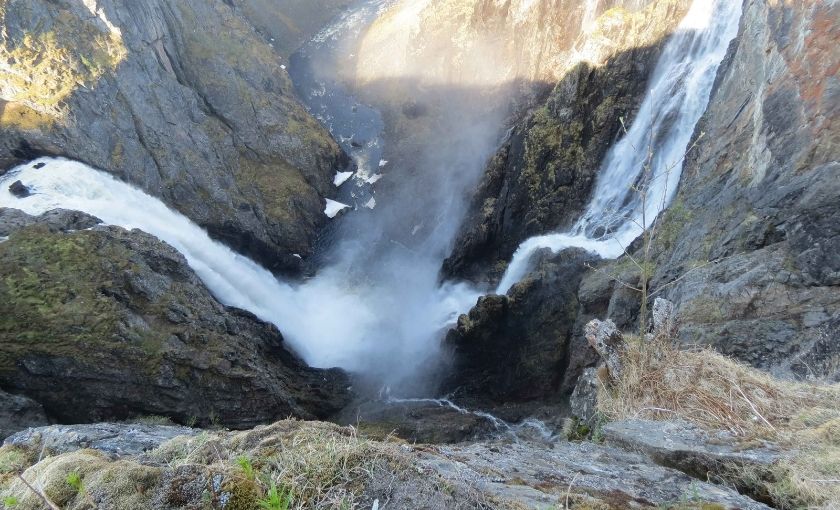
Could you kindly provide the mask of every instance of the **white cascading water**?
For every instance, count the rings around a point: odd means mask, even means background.
[[[327,274],[299,286],[286,284],[256,263],[211,239],[203,229],[159,200],[134,187],[81,163],[64,159],[42,158],[12,170],[0,180],[0,207],[16,208],[34,216],[58,208],[83,211],[99,218],[108,224],[145,231],[168,243],[184,255],[188,263],[220,302],[252,312],[261,319],[274,324],[282,331],[292,347],[311,365],[324,368],[338,366],[353,371],[363,366],[360,361],[377,349],[388,349],[380,345],[365,345],[365,331],[374,344],[379,337],[373,333],[383,325],[383,316],[393,304],[388,295],[380,297],[366,289],[356,289],[338,284],[338,279]],[[452,321],[456,310],[470,307],[476,298],[472,292],[460,284],[428,289],[422,304],[407,300],[402,306],[417,308],[421,319],[439,331]],[[16,198],[8,190],[9,184],[20,179],[31,189],[32,195],[23,199]],[[422,352],[399,352],[399,360],[421,359]]]
[[[688,148],[697,123],[707,107],[718,68],[726,53],[729,44],[737,34],[741,11],[741,2],[734,0],[695,0],[673,37],[667,44],[650,80],[651,86],[632,125],[624,137],[610,150],[601,167],[591,201],[583,215],[568,232],[533,237],[523,242],[516,251],[496,291],[502,295],[527,274],[531,257],[536,251],[547,248],[555,252],[572,247],[580,247],[606,258],[615,258],[623,254],[624,248],[642,233],[643,217],[646,229],[670,202],[676,192],[682,170],[682,161]],[[646,185],[648,199],[644,207],[639,193],[632,189],[644,176],[650,149],[652,153]]]
[[[394,281],[391,285],[353,286],[339,268],[325,268],[317,277],[299,285],[286,284],[255,263],[212,240],[200,227],[153,197],[104,173],[77,162],[61,159],[44,158],[14,169],[0,179],[0,207],[16,208],[35,215],[57,208],[80,210],[98,217],[108,224],[141,229],[165,241],[180,252],[221,303],[245,309],[278,326],[290,344],[312,367],[337,367],[364,372],[375,366],[385,372],[407,372],[435,359],[441,333],[474,304],[479,292],[464,284],[438,284],[435,276],[441,262],[433,257],[408,258],[409,264],[380,271],[380,277]],[[651,81],[652,86],[628,135],[611,152],[604,163],[592,203],[573,230],[565,234],[554,234],[530,239],[520,246],[498,290],[502,293],[527,273],[529,256],[537,249],[579,246],[613,258],[640,232],[627,217],[641,218],[640,203],[628,189],[639,177],[645,153],[631,147],[645,147],[652,132],[656,150],[651,196],[663,195],[666,199],[649,204],[648,218],[653,218],[672,197],[681,172],[679,165],[661,179],[669,162],[680,161],[696,124],[707,104],[715,74],[729,41],[736,35],[741,3],[730,0],[695,0],[678,34],[669,43]],[[34,194],[21,200],[7,190],[14,180],[21,180]],[[609,229],[611,238],[594,236],[599,229]]]

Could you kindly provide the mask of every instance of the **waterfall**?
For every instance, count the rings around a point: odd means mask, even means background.
[[[717,71],[730,43],[737,34],[741,11],[741,2],[733,0],[695,0],[676,32],[667,44],[650,80],[650,88],[631,127],[623,138],[610,150],[602,164],[591,200],[582,216],[568,232],[548,234],[527,239],[518,247],[496,291],[502,295],[527,274],[531,257],[538,250],[547,248],[555,252],[572,247],[580,247],[606,258],[617,258],[631,242],[644,232],[641,226],[650,227],[656,216],[670,203],[676,192],[682,170],[682,163],[698,121],[707,108]],[[639,194],[631,188],[638,183],[646,186],[648,199],[644,205]],[[642,183],[648,163],[648,147],[652,153],[647,181]]]
[[[440,145],[424,164],[433,177],[429,182],[406,179],[395,201],[369,213],[379,221],[365,224],[360,216],[349,238],[336,245],[338,262],[328,265],[316,277],[299,284],[283,282],[251,260],[210,239],[200,227],[152,196],[87,165],[63,159],[45,158],[17,167],[0,178],[0,207],[13,207],[35,215],[57,208],[80,210],[98,217],[108,224],[146,231],[177,249],[220,302],[249,311],[279,328],[292,348],[314,367],[341,367],[352,372],[361,372],[393,386],[402,378],[428,375],[423,372],[438,359],[441,335],[476,302],[480,292],[464,284],[438,283],[437,273],[464,207],[456,198],[473,182],[463,176],[478,174],[494,148],[493,128],[471,129],[452,129],[464,138],[452,137],[452,152]],[[680,162],[697,123],[707,105],[715,76],[728,44],[736,34],[741,3],[730,0],[695,0],[677,34],[669,41],[650,81],[651,87],[630,130],[605,158],[589,207],[570,231],[531,238],[520,245],[497,291],[502,294],[527,273],[530,256],[540,248],[582,247],[606,257],[617,257],[641,231],[642,203],[629,189],[640,177],[648,139],[655,141],[650,196],[663,198],[647,203],[646,217],[649,223],[674,196],[681,170]],[[420,227],[428,230],[414,246],[378,242],[400,239],[390,234],[401,229],[414,236]],[[9,184],[19,179],[33,191],[30,197],[16,198],[8,190]],[[354,30],[347,20],[323,40],[338,41],[336,30]],[[330,100],[357,112],[354,101]],[[416,189],[424,189],[425,195],[417,197]],[[406,222],[422,218],[421,225]],[[339,129],[338,116],[331,119]],[[347,124],[358,133],[359,126]]]
[[[159,200],[130,185],[81,163],[63,159],[43,158],[11,170],[0,179],[0,207],[16,208],[34,216],[58,208],[83,211],[99,218],[105,223],[129,229],[140,229],[169,244],[184,255],[189,265],[221,303],[250,311],[262,320],[275,324],[293,348],[311,365],[324,368],[338,366],[352,371],[366,368],[361,363],[377,349],[399,359],[420,359],[424,352],[419,345],[395,346],[406,351],[394,352],[383,338],[399,330],[399,326],[388,324],[389,297],[370,293],[368,289],[338,283],[340,279],[326,275],[297,286],[282,282],[256,263],[211,239],[203,229]],[[447,285],[440,288],[428,288],[422,301],[406,300],[402,305],[417,314],[417,319],[433,330],[444,328],[460,310],[474,303],[476,296],[464,286]],[[8,189],[10,183],[20,179],[32,190],[32,195],[22,199],[14,197]],[[417,326],[418,335],[427,333],[426,329]]]

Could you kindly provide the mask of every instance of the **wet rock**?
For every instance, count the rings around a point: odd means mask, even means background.
[[[715,475],[737,466],[758,467],[767,467],[780,459],[781,455],[780,450],[770,447],[756,447],[746,448],[738,443],[737,438],[725,432],[718,432],[713,435],[689,423],[673,421],[625,420],[606,424],[603,428],[604,436],[608,444],[625,448],[643,453],[658,464],[682,471],[701,480],[707,480]]]
[[[287,416],[310,418],[330,416],[349,401],[348,380],[341,371],[311,369],[286,348],[279,330],[248,313],[219,304],[176,250],[148,234],[108,226],[69,233],[52,230],[48,224],[36,224],[14,231],[0,248],[0,386],[40,401],[49,417],[64,423],[115,420],[148,415],[166,416],[179,423],[218,424],[241,428]]]
[[[454,443],[485,438],[499,432],[499,428],[495,422],[486,415],[469,413],[455,408],[441,401],[409,401],[407,402],[368,402],[350,406],[336,418],[339,424],[356,426],[363,434],[382,440],[390,434],[410,442],[435,444]]]
[[[623,371],[622,355],[625,347],[625,343],[623,335],[611,320],[601,321],[596,319],[589,322],[585,328],[585,332],[586,338],[592,348],[594,348],[605,362],[611,377],[616,380],[620,379]]]
[[[13,195],[18,198],[25,198],[31,195],[30,189],[26,186],[19,180],[12,183],[9,187],[9,192]]]
[[[323,198],[336,192],[330,181],[336,170],[345,166],[348,160],[326,130],[298,103],[292,82],[280,63],[348,3],[344,0],[290,1],[267,7],[262,0],[192,2],[187,0],[157,0],[143,5],[131,0],[101,0],[93,7],[77,0],[10,2],[4,10],[4,35],[0,55],[12,67],[8,75],[22,78],[0,83],[0,104],[5,118],[0,139],[0,167],[7,168],[44,155],[64,156],[103,169],[157,197],[208,230],[215,237],[276,271],[296,270],[282,255],[289,253],[311,254],[316,235],[327,219],[321,213]],[[27,90],[25,101],[18,100],[21,90]]]
[[[575,333],[575,318],[578,312],[577,289],[587,264],[597,259],[583,250],[571,248],[556,255],[546,254],[529,276],[512,288],[506,296],[491,295],[482,297],[468,315],[460,316],[457,327],[446,336],[446,344],[453,349],[454,362],[450,375],[444,384],[444,392],[455,391],[458,399],[474,398],[494,403],[540,399],[559,400],[568,396],[583,366],[569,366],[570,343]],[[569,372],[574,372],[574,378],[564,377]]]
[[[529,11],[544,16],[538,27],[519,36],[540,35],[550,21],[557,22],[561,32],[548,40],[559,46],[549,53],[555,56],[545,60],[545,41],[541,41],[538,66],[554,66],[552,78],[547,80],[553,87],[550,93],[516,122],[509,137],[489,162],[476,191],[452,252],[443,267],[445,275],[481,281],[496,281],[519,244],[528,237],[566,228],[575,222],[587,203],[602,160],[621,133],[621,117],[629,126],[647,90],[647,80],[657,61],[664,42],[689,5],[685,1],[647,2],[645,10],[621,1],[600,2],[598,14],[605,14],[593,32],[579,32],[581,24],[573,21],[584,9],[551,5]]]
[[[49,423],[41,405],[34,401],[24,396],[10,394],[0,390],[0,438],[5,438],[12,434],[28,427],[33,427],[45,425]]]
[[[78,425],[55,425],[31,428],[7,437],[3,444],[21,447],[37,451],[43,449],[45,454],[56,455],[84,449],[93,449],[114,457],[135,456],[156,448],[165,442],[180,436],[190,436],[198,434],[200,430],[181,426],[152,425],[137,423],[98,423]]]

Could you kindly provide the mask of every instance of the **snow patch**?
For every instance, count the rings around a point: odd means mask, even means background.
[[[379,167],[381,168],[387,165],[389,161],[382,159],[379,161]]]
[[[376,205],[376,201],[374,197],[371,197],[363,206],[369,209],[374,209]]]
[[[330,199],[326,199],[326,206],[324,212],[329,218],[333,218],[342,210],[351,206]]]
[[[353,175],[353,172],[348,171],[346,172],[337,172],[334,178],[334,185],[337,187],[341,186],[344,183]]]

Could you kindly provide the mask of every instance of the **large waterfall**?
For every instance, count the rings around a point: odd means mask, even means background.
[[[667,44],[650,80],[650,88],[631,127],[623,138],[610,150],[599,171],[597,184],[586,211],[569,231],[530,238],[519,246],[497,289],[497,293],[504,294],[528,272],[530,258],[538,250],[548,248],[555,252],[571,247],[581,247],[607,258],[615,258],[621,255],[626,247],[649,226],[675,195],[681,174],[683,158],[690,145],[697,123],[707,107],[718,68],[726,53],[729,44],[737,34],[741,11],[741,2],[733,0],[695,0],[676,32]],[[636,188],[645,188],[648,199],[643,201]]]
[[[465,284],[439,284],[436,277],[450,239],[454,236],[463,206],[454,199],[472,184],[464,175],[478,174],[493,148],[493,130],[486,130],[470,141],[473,154],[454,154],[450,160],[430,159],[430,164],[439,165],[440,181],[428,193],[449,193],[436,198],[436,210],[427,211],[430,232],[415,251],[399,246],[388,252],[364,256],[365,247],[322,270],[317,277],[300,284],[286,284],[249,259],[210,239],[201,228],[153,197],[98,170],[66,159],[45,158],[17,167],[0,179],[0,207],[13,207],[35,215],[57,207],[85,211],[110,224],[147,231],[178,249],[220,302],[248,310],[278,327],[294,349],[311,365],[319,367],[336,366],[386,379],[389,372],[405,374],[435,360],[442,332],[474,304],[479,292]],[[530,255],[540,248],[582,247],[608,257],[615,257],[642,231],[638,225],[644,213],[648,224],[674,196],[680,176],[682,159],[698,121],[707,106],[716,72],[730,41],[735,37],[740,16],[740,0],[696,0],[673,38],[669,42],[650,81],[651,87],[627,135],[611,150],[602,167],[594,195],[585,213],[571,231],[528,239],[518,249],[497,291],[503,294],[527,273]],[[651,140],[653,156],[649,195],[658,199],[647,202],[647,211],[630,187],[640,179]],[[21,179],[34,193],[20,200],[8,192],[10,182]],[[367,265],[365,278],[347,278],[349,268]],[[405,227],[414,235],[411,225],[393,225],[383,221],[372,225],[388,228]],[[386,209],[379,215],[400,218],[400,213]],[[410,181],[404,195],[414,194],[417,188]],[[346,239],[337,249],[348,250],[352,243]],[[449,167],[468,168],[469,172],[449,172]],[[370,183],[369,173],[358,180]],[[349,109],[357,106],[351,101],[344,101]]]

